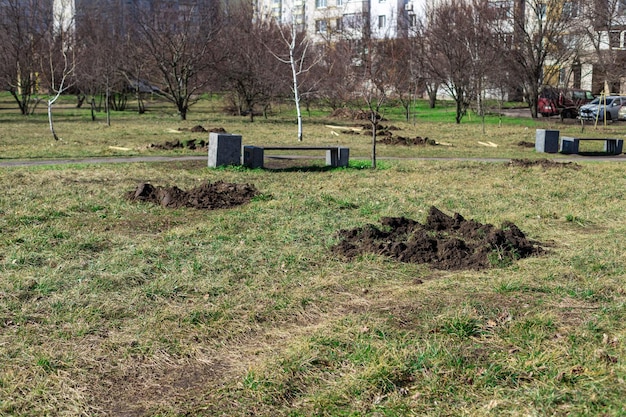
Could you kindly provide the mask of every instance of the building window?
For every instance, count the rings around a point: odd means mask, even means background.
[[[416,27],[417,21],[416,15],[414,14],[409,14],[408,18],[409,20],[409,27],[413,28]]]
[[[386,15],[381,15],[379,16],[378,17],[378,28],[381,29],[385,27],[386,25]]]
[[[316,0],[315,3],[316,8],[326,8],[327,6],[327,0]]]
[[[336,23],[335,27],[337,32],[342,32],[343,30],[343,20],[342,18],[338,18],[335,23]]]
[[[343,6],[344,2],[344,0],[336,0],[336,6]]]
[[[563,17],[569,18],[573,18],[578,16],[579,12],[579,6],[577,2],[573,1],[568,1],[563,4]]]
[[[322,34],[326,33],[327,29],[327,24],[326,20],[317,20],[315,23],[316,33],[322,33]]]

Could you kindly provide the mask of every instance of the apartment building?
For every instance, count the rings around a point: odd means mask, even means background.
[[[339,38],[358,39],[368,36],[378,39],[389,37],[393,38],[407,33],[416,23],[416,12],[425,5],[425,0],[256,0],[257,13],[263,18],[272,18],[282,23],[295,23],[305,30],[316,42],[332,41]]]

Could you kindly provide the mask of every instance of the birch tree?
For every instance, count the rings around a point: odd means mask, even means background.
[[[292,22],[288,25],[279,25],[278,30],[282,40],[283,46],[287,49],[288,53],[284,56],[272,50],[272,53],[281,63],[289,65],[291,70],[291,89],[296,109],[297,119],[297,139],[300,143],[303,139],[303,132],[302,115],[300,103],[301,98],[300,93],[300,77],[304,74],[310,71],[311,68],[319,62],[319,58],[311,62],[307,61],[307,57],[309,50],[310,40],[303,31],[299,31],[295,13],[292,13]]]
[[[53,31],[48,38],[49,40],[49,48],[47,58],[41,61],[46,63],[47,68],[42,67],[42,73],[47,74],[48,87],[50,96],[47,101],[47,112],[50,132],[55,140],[60,139],[56,132],[53,121],[53,107],[61,95],[73,85],[72,79],[75,69],[74,48],[72,28],[72,24],[59,18],[58,25],[54,26]]]

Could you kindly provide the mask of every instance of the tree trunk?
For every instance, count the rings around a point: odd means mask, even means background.
[[[96,119],[96,114],[95,116],[96,109],[96,105],[95,98],[93,95],[90,102],[91,112],[91,117],[92,121],[95,121]]]
[[[528,103],[532,118],[534,119],[538,118],[538,95],[539,95],[538,91],[532,91],[527,94],[527,97]]]
[[[456,124],[460,124],[463,116],[463,107],[462,102],[463,100],[462,95],[458,95],[456,100],[456,116],[455,118]]]
[[[106,92],[106,99],[105,103],[106,117],[107,126],[110,126],[111,124],[110,111],[110,93],[109,88],[107,83]]]
[[[59,138],[56,133],[54,128],[52,114],[52,106],[54,102],[55,101],[49,100],[48,103],[48,111],[49,127],[54,139],[58,141],[60,139]]]
[[[370,114],[370,120],[372,127],[372,138],[371,161],[371,168],[375,170],[377,166],[376,153],[377,129],[378,125],[377,112],[371,111]]]

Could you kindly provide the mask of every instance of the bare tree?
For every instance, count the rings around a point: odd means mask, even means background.
[[[287,50],[287,54],[281,54],[268,48],[273,55],[281,62],[290,66],[292,83],[291,88],[296,109],[297,117],[297,139],[300,143],[303,139],[302,114],[300,104],[301,97],[300,94],[301,77],[312,69],[321,59],[309,59],[309,54],[310,38],[306,36],[306,32],[298,30],[298,25],[296,19],[297,14],[292,12],[292,22],[288,25],[278,25],[277,29],[282,41],[283,47]]]
[[[540,88],[548,80],[558,78],[562,67],[568,65],[580,55],[581,42],[579,17],[570,7],[564,7],[565,3],[573,4],[573,2],[564,2],[560,0],[527,0],[516,1],[514,7],[505,18],[505,22],[500,21],[494,27],[499,33],[498,39],[507,43],[502,53],[510,80],[517,84],[511,87],[522,87],[533,118],[538,116],[537,106]]]
[[[34,0],[0,0],[0,63],[0,88],[8,90],[19,107],[21,114],[26,115],[33,113],[37,105],[41,100],[38,95],[40,80],[38,74],[42,57],[46,52],[46,38],[50,32],[52,24],[52,10],[49,3]]]
[[[429,72],[442,81],[442,86],[454,100],[456,104],[456,114],[455,118],[456,124],[460,123],[475,93],[473,89],[473,75],[470,70],[472,63],[472,56],[467,46],[471,32],[471,21],[467,18],[472,12],[472,5],[460,0],[444,0],[428,10],[427,18],[428,24],[426,31],[428,39],[427,53],[428,57]]]
[[[130,60],[126,40],[123,13],[122,9],[113,4],[99,4],[85,5],[80,17],[75,26],[77,42],[75,47],[78,60],[76,74],[79,89],[91,97],[90,101],[92,116],[92,120],[95,120],[95,96],[104,94],[104,102],[107,124],[111,125],[111,108],[120,109],[120,105],[125,103],[129,83],[124,75],[123,66]]]
[[[335,42],[323,44],[318,48],[321,59],[317,66],[313,68],[318,81],[317,86],[317,94],[321,101],[333,110],[347,106],[350,101],[354,98],[354,91],[357,90],[356,79],[352,74],[353,66],[359,60],[355,55],[355,42],[350,40],[339,40]]]
[[[211,69],[215,68],[221,59],[221,51],[214,48],[221,26],[216,2],[209,1],[187,2],[169,2],[165,0],[157,0],[147,4],[139,1],[135,2],[134,14],[137,18],[136,33],[136,45],[154,69],[151,80],[160,87],[163,97],[175,105],[182,120],[186,119],[189,108],[198,101],[198,94],[204,90],[213,79]]]
[[[367,40],[367,52],[364,56],[365,60],[361,64],[354,67],[360,87],[359,91],[366,106],[368,113],[368,118],[372,129],[371,148],[371,166],[374,170],[377,166],[377,155],[376,150],[377,138],[377,134],[382,116],[381,111],[383,106],[387,101],[389,97],[389,93],[392,89],[393,70],[391,65],[387,61],[387,57],[392,55],[393,41],[387,38],[376,40],[371,38]]]
[[[621,0],[594,0],[589,7],[582,8],[577,3],[573,3],[572,13],[581,13],[583,18],[588,24],[581,25],[586,40],[593,51],[587,59],[593,62],[594,69],[593,74],[593,85],[592,89],[596,92],[604,90],[619,92],[620,88],[620,79],[626,76],[626,57],[623,50],[626,45],[626,41],[623,35],[623,28],[626,23],[626,4]],[[575,71],[581,71],[580,62],[576,62],[574,66]],[[580,74],[575,74],[575,84],[579,84]]]
[[[47,54],[42,56],[40,72],[42,75],[42,82],[45,82],[48,91],[47,110],[50,131],[56,141],[60,139],[56,132],[53,121],[53,107],[61,95],[67,91],[75,82],[74,75],[76,65],[75,54],[74,31],[74,25],[73,16],[65,16],[65,10],[55,10],[54,22],[49,33],[46,37],[47,45]]]
[[[233,93],[235,104],[239,113],[248,115],[252,123],[254,120],[256,106],[268,106],[272,99],[289,89],[285,81],[289,79],[287,68],[273,56],[270,50],[279,50],[282,45],[277,26],[268,20],[255,17],[251,5],[242,4],[237,7],[233,7],[230,11],[228,24],[220,37],[220,45],[226,52],[225,62],[218,70],[224,84],[223,88]]]
[[[403,36],[393,39],[386,39],[387,45],[381,52],[385,54],[384,58],[388,66],[388,82],[393,91],[394,97],[398,99],[404,109],[406,122],[410,121],[411,114],[411,110],[421,79],[421,75],[418,67],[420,63],[413,49],[414,42],[407,36]]]

